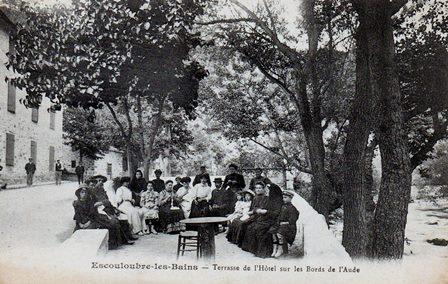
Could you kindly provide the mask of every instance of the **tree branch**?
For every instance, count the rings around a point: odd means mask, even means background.
[[[236,18],[232,19],[220,19],[204,22],[196,22],[193,24],[202,25],[206,25],[223,24],[227,24],[245,22],[251,22],[255,23],[256,21],[250,18]]]
[[[392,16],[398,12],[408,1],[409,0],[393,0],[390,4],[390,10],[391,14],[390,15]]]

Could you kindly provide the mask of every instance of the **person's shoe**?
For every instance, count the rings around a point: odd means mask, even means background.
[[[276,258],[281,257],[279,256],[283,255],[283,248],[282,244],[279,244],[278,247],[276,254],[273,256]]]
[[[132,245],[136,242],[130,241],[125,242],[127,243],[123,243],[126,245]]]
[[[129,238],[130,241],[134,241],[140,239],[137,237],[132,236],[130,237]]]
[[[141,231],[137,233],[138,236],[142,236],[146,234],[145,233]]]
[[[276,244],[273,244],[273,254],[272,252],[271,257],[275,257],[276,254],[278,250],[278,246],[280,245]]]
[[[150,232],[153,234],[157,235],[158,233],[152,226]]]

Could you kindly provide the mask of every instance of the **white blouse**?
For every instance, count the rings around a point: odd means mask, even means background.
[[[132,199],[132,194],[131,190],[124,186],[122,186],[118,188],[116,192],[116,201],[119,205],[122,202],[126,201],[130,201],[130,203],[133,198]]]

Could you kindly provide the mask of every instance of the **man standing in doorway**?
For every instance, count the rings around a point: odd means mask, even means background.
[[[78,180],[78,182],[79,184],[84,183],[84,174],[85,170],[84,166],[80,163],[75,169],[75,172],[77,176]]]
[[[200,173],[197,175],[195,177],[193,181],[193,186],[195,186],[197,184],[201,183],[201,177],[204,176],[206,177],[208,186],[212,187],[211,186],[211,182],[209,174],[206,172],[206,168],[205,166],[201,166],[200,169]]]
[[[60,160],[57,160],[56,164],[55,165],[55,171],[56,185],[60,185],[61,183],[62,174],[63,168],[61,162],[60,164]]]
[[[30,187],[32,186],[33,182],[33,177],[36,170],[36,166],[34,163],[32,158],[29,158],[29,162],[25,165],[25,169],[27,176],[27,186]]]

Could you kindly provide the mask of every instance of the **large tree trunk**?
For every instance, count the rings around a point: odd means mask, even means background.
[[[383,69],[378,74],[381,93],[381,123],[379,127],[379,143],[382,161],[382,180],[374,219],[375,225],[374,230],[373,253],[375,257],[396,259],[402,257],[404,247],[405,231],[411,188],[411,167],[406,135],[403,121],[401,96],[394,58],[395,52],[390,9],[384,9],[384,21],[383,40],[378,47],[384,56]]]
[[[362,257],[367,255],[369,239],[367,220],[366,204],[368,193],[365,169],[366,153],[368,138],[371,131],[377,127],[377,119],[378,107],[381,95],[379,74],[381,74],[384,64],[384,55],[381,46],[384,41],[384,33],[387,29],[387,20],[384,13],[386,0],[373,1],[365,0],[352,0],[359,17],[359,25],[356,35],[356,91],[349,120],[349,125],[346,143],[344,150],[345,178],[344,189],[344,217],[343,244],[349,254],[353,257]]]

